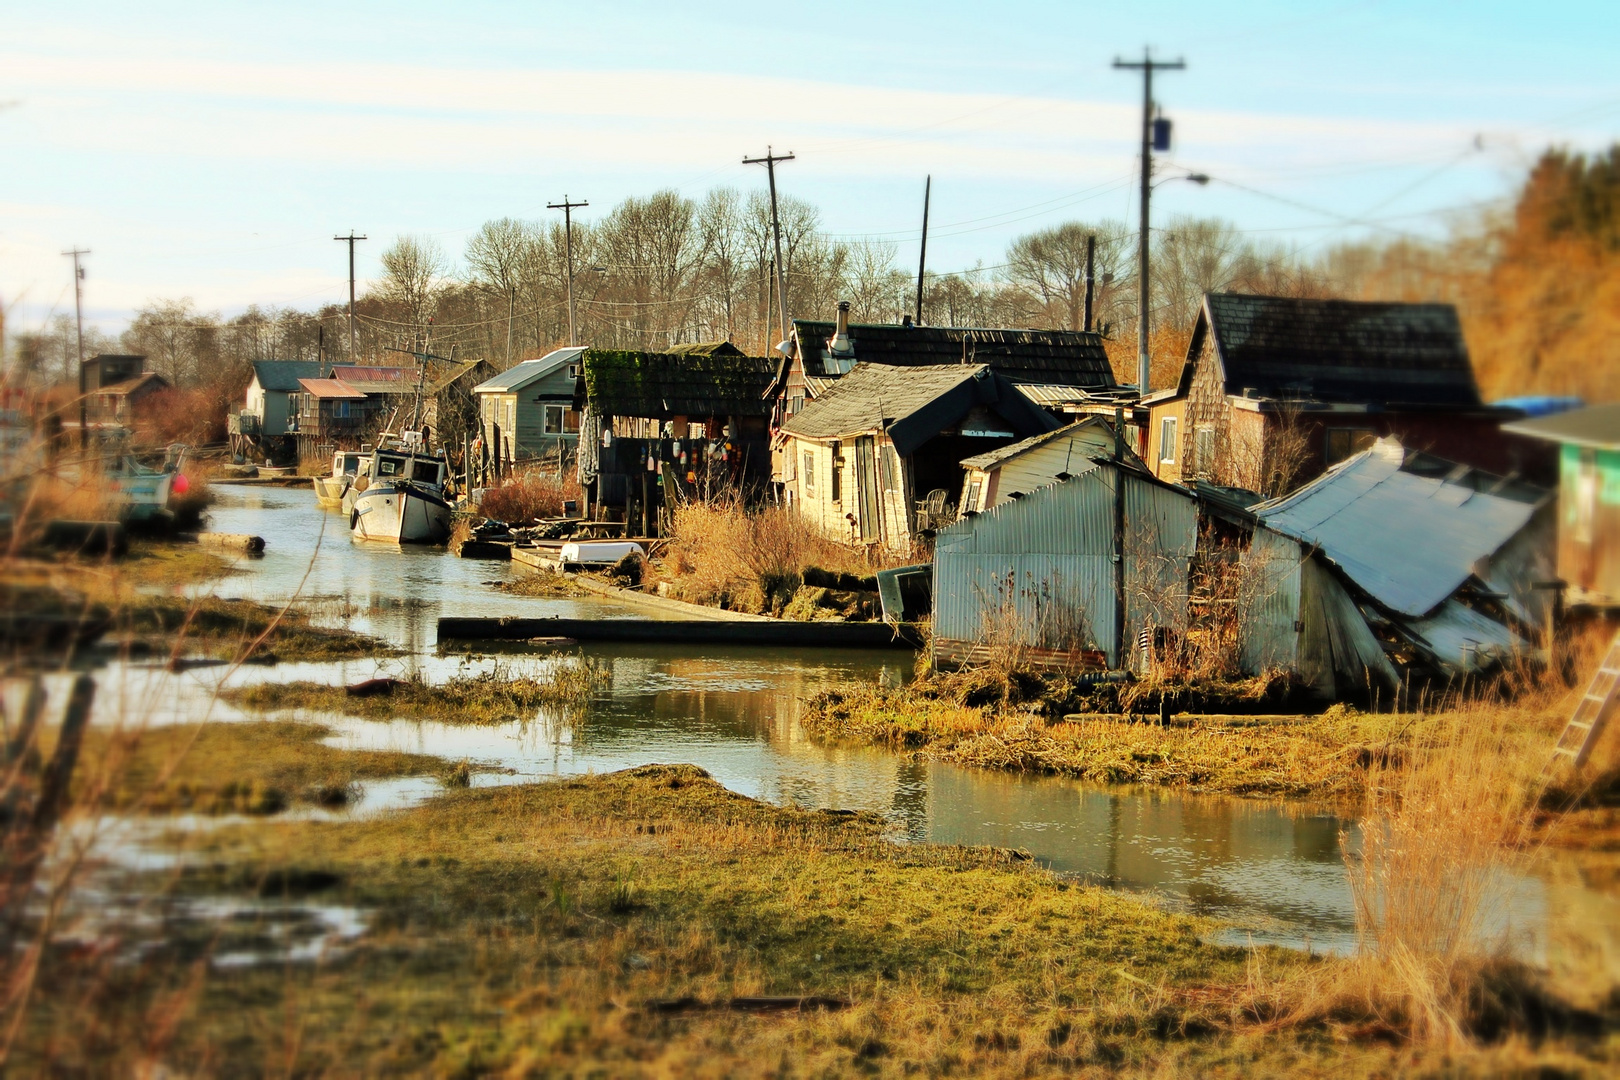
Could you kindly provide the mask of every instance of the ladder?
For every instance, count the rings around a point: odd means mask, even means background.
[[[1572,768],[1578,769],[1584,764],[1620,699],[1620,634],[1618,632],[1607,653],[1575,708],[1555,745],[1547,768],[1555,767],[1562,759],[1568,759]]]

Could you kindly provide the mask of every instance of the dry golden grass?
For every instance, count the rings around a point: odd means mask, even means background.
[[[559,477],[536,472],[522,475],[508,480],[500,486],[486,491],[479,506],[479,512],[486,517],[516,526],[528,525],[537,519],[561,517],[563,513],[565,500],[579,501],[581,496],[577,481],[569,477]]]
[[[781,614],[801,587],[804,570],[815,567],[837,573],[867,575],[888,565],[904,565],[904,560],[851,547],[831,539],[795,511],[775,505],[751,511],[735,503],[694,503],[676,507],[672,540],[656,573],[672,584],[681,600],[749,612]]]

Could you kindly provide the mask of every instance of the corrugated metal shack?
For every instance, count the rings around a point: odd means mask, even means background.
[[[611,512],[651,533],[662,505],[677,494],[710,496],[728,488],[749,497],[762,493],[769,479],[770,459],[765,392],[776,366],[769,359],[746,356],[728,341],[677,346],[660,353],[589,349],[580,354],[575,406],[581,414],[577,466],[590,511],[598,517]]]
[[[1249,672],[1278,667],[1294,671],[1319,695],[1330,698],[1399,682],[1390,655],[1410,666],[1448,677],[1478,672],[1514,654],[1528,652],[1549,611],[1550,595],[1535,586],[1551,577],[1553,545],[1550,500],[1541,489],[1410,451],[1387,437],[1289,496],[1254,507],[1257,529],[1245,555],[1244,660]]]
[[[941,530],[936,538],[934,566],[934,661],[947,666],[983,660],[993,650],[1017,649],[1022,662],[1036,666],[1128,666],[1136,654],[1133,641],[1145,627],[1186,628],[1189,571],[1197,544],[1199,511],[1192,493],[1157,480],[1144,470],[1103,458],[1093,468],[961,520]]]

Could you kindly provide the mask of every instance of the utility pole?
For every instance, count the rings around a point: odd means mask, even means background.
[[[1141,162],[1138,297],[1138,392],[1144,396],[1149,392],[1150,370],[1150,356],[1148,340],[1150,315],[1149,238],[1149,208],[1151,192],[1153,122],[1152,78],[1155,70],[1184,70],[1185,61],[1154,61],[1145,49],[1142,61],[1114,60],[1114,69],[1139,70],[1143,73],[1143,110],[1141,138]]]
[[[768,146],[766,155],[761,158],[743,158],[743,164],[764,164],[768,173],[775,255],[775,269],[781,341],[785,342],[789,339],[788,320],[788,309],[785,288],[785,276],[782,256],[777,194],[774,178],[774,165],[778,162],[792,161],[796,156],[791,152],[781,156],[774,155],[772,146]]]
[[[577,345],[576,313],[574,291],[574,276],[571,234],[571,209],[589,206],[588,201],[571,202],[566,193],[562,203],[547,204],[548,208],[564,210],[565,217],[565,240],[569,329],[569,343],[571,347]]]
[[[931,173],[925,179],[925,194],[917,291],[915,309],[915,322],[919,327],[923,323],[923,302],[929,210],[931,191]]]
[[[349,275],[349,294],[348,317],[350,345],[349,354],[349,363],[353,364],[358,363],[357,348],[357,334],[355,308],[355,243],[369,238],[364,235],[355,235],[352,229],[348,236],[335,236],[334,240],[348,243]]]
[[[84,273],[80,260],[82,256],[90,254],[89,249],[79,249],[75,248],[61,255],[73,258],[74,272],[79,388],[80,450],[85,451],[88,447],[87,400],[88,391],[84,357],[82,326],[82,284]]]
[[[1095,268],[1095,244],[1096,236],[1088,234],[1086,249],[1086,264],[1084,282],[1083,330],[1088,333],[1092,331],[1093,319]]]

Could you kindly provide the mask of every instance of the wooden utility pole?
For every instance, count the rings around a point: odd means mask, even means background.
[[[918,282],[915,309],[915,323],[920,326],[923,321],[923,298],[925,281],[926,251],[931,190],[931,174],[925,179],[925,197],[922,224],[921,245],[919,260]]]
[[[588,201],[571,202],[566,193],[562,203],[547,203],[549,209],[562,209],[565,215],[565,242],[569,328],[569,343],[571,347],[577,345],[576,313],[574,291],[574,275],[571,233],[571,209],[589,206]]]
[[[358,363],[357,348],[357,333],[355,307],[355,243],[369,238],[364,235],[356,235],[352,230],[347,236],[335,236],[334,240],[348,243],[349,281],[349,293],[348,316],[350,346],[349,353],[349,363],[353,364]]]
[[[89,249],[79,249],[75,248],[62,254],[73,259],[74,273],[79,389],[80,447],[82,452],[88,448],[87,403],[88,386],[84,360],[82,326],[82,282],[84,278],[84,272],[80,261],[81,257],[90,253]]]
[[[768,146],[766,156],[759,158],[743,158],[743,164],[763,164],[767,168],[769,183],[775,256],[775,271],[779,312],[780,341],[786,342],[789,338],[788,319],[788,308],[785,287],[785,275],[782,255],[777,193],[774,177],[774,165],[778,162],[792,161],[796,156],[791,152],[781,156],[774,155],[772,147]]]
[[[1138,298],[1138,392],[1145,395],[1149,392],[1150,372],[1150,356],[1148,339],[1150,318],[1149,233],[1149,210],[1151,191],[1153,119],[1152,79],[1154,70],[1184,70],[1185,61],[1154,61],[1145,49],[1142,61],[1125,61],[1117,58],[1112,65],[1115,69],[1140,70],[1143,74],[1143,110],[1141,138],[1141,154]]]
[[[1095,272],[1095,237],[1093,233],[1087,237],[1084,289],[1083,329],[1088,333],[1092,331]]]

